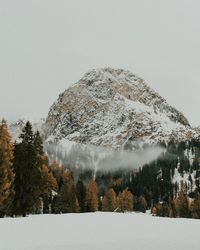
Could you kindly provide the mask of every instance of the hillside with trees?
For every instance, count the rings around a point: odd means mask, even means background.
[[[39,132],[33,132],[32,125],[27,121],[18,140],[13,143],[9,133],[6,121],[2,120],[0,124],[0,217],[10,216],[14,217],[19,216],[25,216],[29,214],[52,213],[78,213],[102,211],[111,212],[124,212],[139,211],[144,213],[148,210],[151,210],[152,215],[166,217],[179,217],[200,219],[200,185],[199,181],[200,175],[200,142],[196,140],[181,142],[170,141],[170,143],[160,142],[160,145],[166,149],[159,158],[152,162],[146,164],[137,171],[127,170],[123,169],[116,171],[98,171],[95,175],[91,170],[83,171],[79,174],[66,166],[62,165],[54,160],[50,162],[44,151],[42,139]]]

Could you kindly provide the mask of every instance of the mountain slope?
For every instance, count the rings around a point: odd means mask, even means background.
[[[173,138],[176,140],[185,140],[198,135],[191,127],[186,117],[180,112],[171,106],[157,93],[148,86],[144,80],[128,71],[120,69],[103,68],[105,69],[92,70],[86,74],[75,84],[62,93],[50,109],[45,125],[46,129],[46,137],[49,140],[60,140],[64,138],[70,141],[107,147],[118,148],[137,141],[154,143],[163,140],[169,140]]]

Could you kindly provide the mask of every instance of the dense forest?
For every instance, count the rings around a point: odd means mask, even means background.
[[[70,213],[103,211],[118,212],[139,211],[144,213],[148,210],[151,210],[152,215],[157,216],[195,218],[200,218],[200,141],[194,140],[179,143],[172,141],[168,143],[160,142],[160,146],[166,149],[159,158],[152,162],[145,165],[137,171],[124,170],[112,171],[99,171],[95,174],[95,178],[92,170],[83,171],[76,177],[72,170],[54,161],[50,161],[44,151],[42,139],[39,132],[34,133],[30,122],[27,122],[18,140],[14,144],[9,133],[6,121],[2,120],[0,124],[0,217],[11,216],[25,216],[29,214],[50,213]]]

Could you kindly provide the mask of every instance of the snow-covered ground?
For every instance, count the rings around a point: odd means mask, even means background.
[[[159,250],[186,250],[190,249],[195,250],[200,250],[199,238],[200,224],[200,220],[182,219],[159,218],[148,215],[133,213],[122,214],[114,213],[92,213],[90,214],[77,214],[55,215],[38,215],[25,218],[13,218],[0,219],[0,250],[71,250]]]

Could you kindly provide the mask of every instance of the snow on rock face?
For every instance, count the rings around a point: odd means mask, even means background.
[[[148,86],[145,81],[129,71],[118,69],[105,68],[103,69],[93,70],[84,75],[82,79],[62,93],[50,109],[45,125],[46,129],[46,138],[50,137],[58,140],[65,139],[79,143],[87,143],[100,146],[116,148],[120,148],[130,141],[141,141],[153,143],[162,140],[168,140],[172,138],[179,140],[185,140],[198,135],[191,127],[189,123],[182,113],[178,111],[167,103],[162,97]]]
[[[18,140],[18,138],[22,132],[22,130],[25,125],[27,121],[30,121],[32,125],[33,129],[34,132],[39,131],[43,136],[43,127],[45,120],[44,118],[22,118],[24,119],[19,119],[16,121],[9,124],[9,131],[14,141]]]

